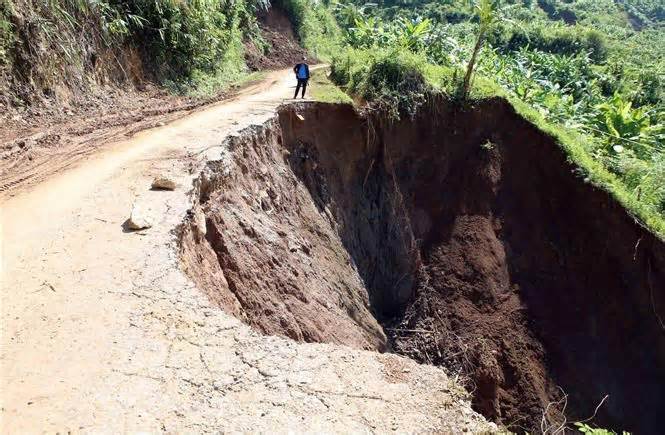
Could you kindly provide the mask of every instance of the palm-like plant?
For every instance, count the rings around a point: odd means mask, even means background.
[[[369,48],[374,46],[380,40],[384,33],[382,20],[377,17],[371,16],[366,18],[358,19],[354,22],[354,27],[350,28],[347,37],[348,41],[351,46],[358,48]]]
[[[495,11],[495,3],[491,0],[479,0],[475,7],[479,20],[479,26],[477,38],[474,47],[471,58],[468,64],[466,73],[464,79],[462,90],[462,96],[465,100],[469,95],[471,80],[478,55],[481,49],[487,34],[495,20],[496,16]]]
[[[353,2],[339,2],[339,1],[334,4],[334,10],[337,17],[340,22],[347,28],[352,27],[357,23],[355,22],[361,21],[365,19],[365,10],[369,5],[358,6]]]

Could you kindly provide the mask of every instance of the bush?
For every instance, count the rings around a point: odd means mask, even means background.
[[[143,22],[132,27],[133,38],[141,41],[149,56],[154,59],[159,78],[172,84],[181,91],[186,87],[204,85],[207,80],[216,80],[221,70],[229,77],[237,76],[244,68],[242,40],[243,35],[239,28],[240,23],[248,14],[245,2],[218,2],[207,0],[193,0],[189,2],[176,2],[168,0],[135,0],[130,2],[123,2],[124,13],[141,17]]]
[[[601,33],[593,29],[589,30],[581,26],[566,26],[538,23],[527,27],[515,27],[512,34],[503,47],[499,46],[505,50],[515,51],[521,48],[528,47],[550,53],[571,55],[588,52],[591,58],[598,63],[607,58],[608,52],[606,40]],[[495,41],[493,45],[501,44]]]
[[[10,51],[13,46],[14,42],[13,26],[10,21],[9,17],[10,13],[10,5],[8,0],[0,0],[0,73],[3,69],[7,68],[10,62]]]
[[[138,49],[142,54],[142,60],[151,66],[157,79],[180,91],[195,89],[213,89],[237,78],[245,71],[243,39],[258,31],[255,16],[257,7],[266,5],[264,0],[240,0],[234,1],[200,0],[179,1],[173,0],[76,0],[22,0],[18,1],[0,0],[0,61],[5,64],[14,60],[17,68],[8,74],[16,81],[16,89],[26,92],[25,99],[34,98],[35,90],[49,94],[57,83],[65,83],[69,88],[86,86],[88,82],[84,78],[99,71],[98,60],[106,61],[105,72],[115,70],[120,74],[124,73],[122,50],[128,47]],[[7,12],[12,4],[16,11],[14,18],[18,29],[8,25]],[[18,83],[28,77],[31,83]],[[13,46],[12,54],[5,48]]]
[[[412,53],[402,48],[384,50],[355,50],[351,49],[333,59],[331,71],[331,78],[336,84],[345,87],[347,91],[360,97],[376,108],[386,112],[391,118],[396,119],[404,115],[412,117],[425,102],[428,93],[435,92],[435,88],[427,83],[425,66],[428,61],[421,55]]]

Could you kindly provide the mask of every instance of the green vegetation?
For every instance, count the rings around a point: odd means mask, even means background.
[[[0,66],[8,64],[9,60],[9,52],[14,43],[13,27],[9,19],[9,13],[10,13],[8,0],[0,0]]]
[[[665,234],[665,28],[662,0],[378,0],[374,4],[358,0],[271,0],[191,0],[0,0],[0,92],[18,101],[40,94],[51,96],[59,85],[82,88],[91,77],[104,82],[111,71],[128,79],[137,61],[161,83],[179,92],[209,94],[245,77],[244,44],[251,39],[257,47],[265,46],[255,18],[260,9],[280,7],[289,16],[303,45],[318,59],[332,62],[331,79],[348,93],[395,117],[412,115],[435,93],[460,102],[499,95],[509,99],[519,112],[556,138],[586,173],[587,179],[608,189],[655,230]],[[327,84],[327,79],[318,72],[311,83],[316,98],[328,101],[349,101]]]
[[[173,0],[136,0],[128,1],[106,0],[1,0],[3,4],[0,14],[0,60],[4,70],[12,70],[12,80],[25,82],[29,78],[32,87],[47,94],[62,80],[75,80],[91,74],[99,68],[118,69],[126,76],[127,63],[120,59],[128,50],[138,51],[157,79],[180,91],[219,87],[240,78],[245,69],[243,54],[243,39],[259,37],[255,17],[257,9],[268,6],[261,0],[223,2],[208,0],[177,1]]]
[[[470,6],[468,1],[384,0],[373,5],[347,1],[339,2],[334,9],[338,19],[346,28],[344,37],[347,48],[334,58],[331,78],[347,91],[397,116],[411,115],[427,101],[429,93],[441,93],[452,99],[466,100],[498,95],[509,99],[519,112],[558,140],[590,182],[603,186],[656,231],[665,236],[665,32],[660,1],[565,0],[513,1],[479,0]],[[632,18],[636,7],[646,18],[639,22]]]
[[[306,48],[317,58],[324,61],[329,60],[334,52],[339,48],[341,32],[336,20],[327,4],[312,0],[273,0],[273,4],[285,11],[290,18],[296,29],[297,33],[302,45]]]
[[[462,86],[461,93],[462,98],[465,99],[469,96],[471,81],[479,53],[483,46],[484,41],[496,18],[495,7],[491,0],[479,0],[478,6],[476,4],[478,19],[478,26],[476,42],[474,45],[467,68]]]
[[[348,94],[341,91],[339,87],[332,83],[327,75],[327,72],[323,69],[312,70],[310,84],[311,82],[311,95],[314,100],[327,103],[341,103],[350,104],[353,102],[351,98]]]
[[[595,435],[618,435],[617,432],[611,431],[606,429],[596,428],[591,426],[587,424],[578,422],[579,423],[575,423],[575,426],[578,431],[584,434]],[[630,435],[629,432],[623,431],[619,435]]]
[[[276,6],[283,8],[294,22],[301,41],[313,54],[325,59],[335,50],[335,43],[340,40],[340,31],[328,6],[313,0],[275,0],[272,6],[269,0],[48,0],[0,0],[0,77],[6,78],[0,88],[3,93],[14,94],[15,100],[28,99],[37,91],[49,95],[64,82],[69,87],[85,86],[87,78],[101,71],[116,71],[115,77],[128,79],[130,69],[137,67],[137,59],[159,81],[178,93],[209,94],[240,80],[247,72],[244,57],[244,43],[252,39],[259,48],[265,46],[256,18],[259,11]]]

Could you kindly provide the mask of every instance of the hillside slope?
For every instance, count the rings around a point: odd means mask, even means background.
[[[262,76],[252,71],[290,67],[309,51],[300,45],[298,30],[278,5],[265,9],[235,1],[232,10],[223,9],[215,13],[226,14],[228,20],[207,24],[222,33],[227,26],[238,26],[246,21],[243,32],[230,41],[199,41],[183,46],[163,40],[157,29],[148,27],[145,16],[154,12],[163,20],[170,16],[172,39],[192,39],[191,32],[203,32],[196,20],[197,14],[214,12],[200,9],[212,6],[196,3],[176,10],[162,9],[156,12],[145,9],[148,2],[128,2],[123,6],[110,6],[103,2],[98,3],[6,1],[0,2],[0,37],[4,48],[0,60],[0,159],[3,169],[0,178],[0,192],[36,182],[94,152],[99,147],[121,137],[129,137],[144,129],[160,125],[233,95],[238,88]],[[128,25],[128,16],[138,12],[131,8],[144,8],[132,27],[118,29],[118,20]],[[206,70],[196,69],[201,56],[210,59]],[[178,53],[187,61],[185,66],[174,65]],[[112,38],[102,32],[117,32],[121,32]],[[232,64],[228,59],[236,51],[236,58]],[[316,42],[309,42],[312,49],[318,48]]]

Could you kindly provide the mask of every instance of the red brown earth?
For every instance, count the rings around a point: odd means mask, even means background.
[[[126,138],[146,129],[160,126],[191,113],[197,109],[229,97],[230,92],[207,98],[198,98],[173,95],[149,83],[144,83],[140,89],[129,88],[123,89],[112,86],[106,87],[103,92],[85,94],[74,100],[67,102],[53,101],[12,110],[0,115],[0,163],[3,168],[0,178],[0,192],[36,184],[98,150],[105,145],[122,138]]]
[[[251,70],[256,71],[271,69],[278,69],[292,66],[301,61],[302,57],[307,55],[306,51],[299,43],[294,31],[293,26],[289,19],[284,12],[273,5],[269,10],[258,17],[262,37],[266,44],[263,51],[255,42],[249,41],[245,44],[245,57],[247,65]],[[309,59],[310,63],[314,63],[315,60]]]
[[[267,334],[281,334],[298,341],[340,343],[364,349],[385,349],[386,338],[381,327],[370,311],[367,292],[350,256],[339,239],[333,225],[334,217],[313,205],[309,192],[292,173],[287,175],[284,160],[289,152],[281,147],[276,127],[256,131],[250,139],[235,139],[229,143],[230,148],[243,155],[237,165],[223,161],[211,168],[210,179],[204,178],[198,188],[206,217],[199,230],[184,232],[183,263],[192,278],[216,304]]]
[[[656,433],[665,398],[665,244],[636,221],[608,193],[586,182],[555,141],[518,116],[505,100],[492,99],[465,110],[440,100],[412,120],[390,123],[358,114],[350,107],[318,104],[289,106],[271,124],[253,129],[230,142],[230,153],[208,168],[197,187],[200,200],[182,234],[182,261],[190,275],[216,304],[267,334],[278,334],[302,341],[319,341],[400,353],[420,361],[440,365],[467,378],[477,410],[515,431],[538,431],[588,417],[607,394],[594,423],[644,433]]]

